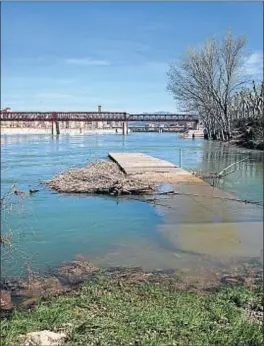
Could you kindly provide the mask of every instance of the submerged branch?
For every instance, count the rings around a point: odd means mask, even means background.
[[[222,172],[217,173],[217,172],[201,174],[202,173],[198,174],[197,172],[193,172],[193,176],[194,175],[202,179],[220,179],[235,172],[236,171],[236,167],[233,166],[235,166],[239,163],[240,163],[248,159],[248,157],[246,157],[241,160],[233,163],[228,166],[221,171]],[[232,167],[234,167],[232,171],[228,172],[228,170]]]
[[[263,201],[259,201],[247,200],[239,199],[235,198],[227,197],[216,196],[210,195],[211,198],[225,200],[233,201],[248,204],[263,205]],[[183,193],[172,190],[170,191],[158,193],[158,195],[180,195],[194,197],[199,197],[208,198],[208,195],[204,195],[189,193]]]
[[[231,164],[231,165],[228,166],[219,173],[218,174],[217,173],[218,177],[222,177],[228,174],[229,173],[226,173],[227,170],[235,165],[248,159],[248,157],[245,157],[245,158],[241,160]],[[232,172],[233,174],[233,171]]]

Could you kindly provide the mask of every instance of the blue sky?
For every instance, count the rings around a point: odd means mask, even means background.
[[[96,111],[98,103],[102,105],[102,110],[114,111],[141,112],[167,111],[174,112],[178,110],[174,100],[166,90],[167,77],[166,72],[170,63],[178,59],[190,45],[198,45],[213,35],[222,36],[229,28],[236,34],[245,34],[248,39],[245,61],[246,69],[256,75],[262,74],[263,28],[263,7],[261,2],[92,2],[20,2],[2,2],[2,51],[1,68],[2,76],[1,107],[10,107],[14,110],[63,110]]]

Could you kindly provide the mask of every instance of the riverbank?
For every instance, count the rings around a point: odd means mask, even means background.
[[[35,306],[22,304],[8,317],[1,319],[2,346],[17,345],[17,341],[20,335],[47,330],[57,333],[62,337],[62,343],[69,346],[82,345],[193,345],[197,346],[246,344],[263,345],[262,322],[263,315],[263,303],[262,299],[263,289],[260,278],[250,279],[225,276],[224,284],[215,283],[208,291],[208,286],[192,283],[175,273],[157,272],[144,272],[139,269],[115,269],[103,271],[92,268],[89,278],[75,290],[59,293],[55,296],[47,296],[38,300]]]

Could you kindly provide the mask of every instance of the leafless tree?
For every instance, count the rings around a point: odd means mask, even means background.
[[[252,83],[252,87],[243,88],[240,92],[235,94],[232,98],[231,103],[231,107],[232,115],[235,120],[242,119],[260,119],[263,115],[264,93],[264,83],[260,84],[256,84],[254,80]]]
[[[251,88],[244,88],[241,92],[237,93],[233,96],[231,106],[231,110],[232,116],[234,120],[234,124],[236,128],[236,139],[238,140],[242,138],[246,142],[248,147],[262,149],[264,148],[264,116],[263,112],[264,108],[264,83],[260,84],[256,84],[253,80]]]
[[[186,56],[181,59],[179,63],[171,64],[168,74],[169,79],[167,87],[174,97],[181,105],[190,110],[199,112],[199,115],[207,128],[208,132],[217,130],[221,132],[223,139],[229,139],[232,128],[232,115],[230,110],[232,96],[247,82],[241,72],[243,61],[243,50],[247,40],[243,37],[234,38],[231,32],[228,32],[220,42],[215,38],[210,39],[201,48],[190,48],[187,52]]]

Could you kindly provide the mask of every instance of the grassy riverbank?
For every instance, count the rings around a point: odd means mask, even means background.
[[[209,293],[205,291],[180,289],[173,280],[167,280],[151,281],[147,275],[141,280],[128,280],[121,277],[117,278],[100,274],[85,284],[77,291],[40,301],[31,311],[16,311],[7,319],[1,321],[2,346],[15,345],[18,335],[41,330],[64,331],[67,335],[66,345],[169,345],[193,345],[198,346],[227,345],[263,345],[262,327],[256,317],[256,310],[263,310],[262,293],[262,288],[259,284],[250,289],[244,286],[224,286],[214,292]],[[255,315],[250,317],[249,310],[254,311]]]

